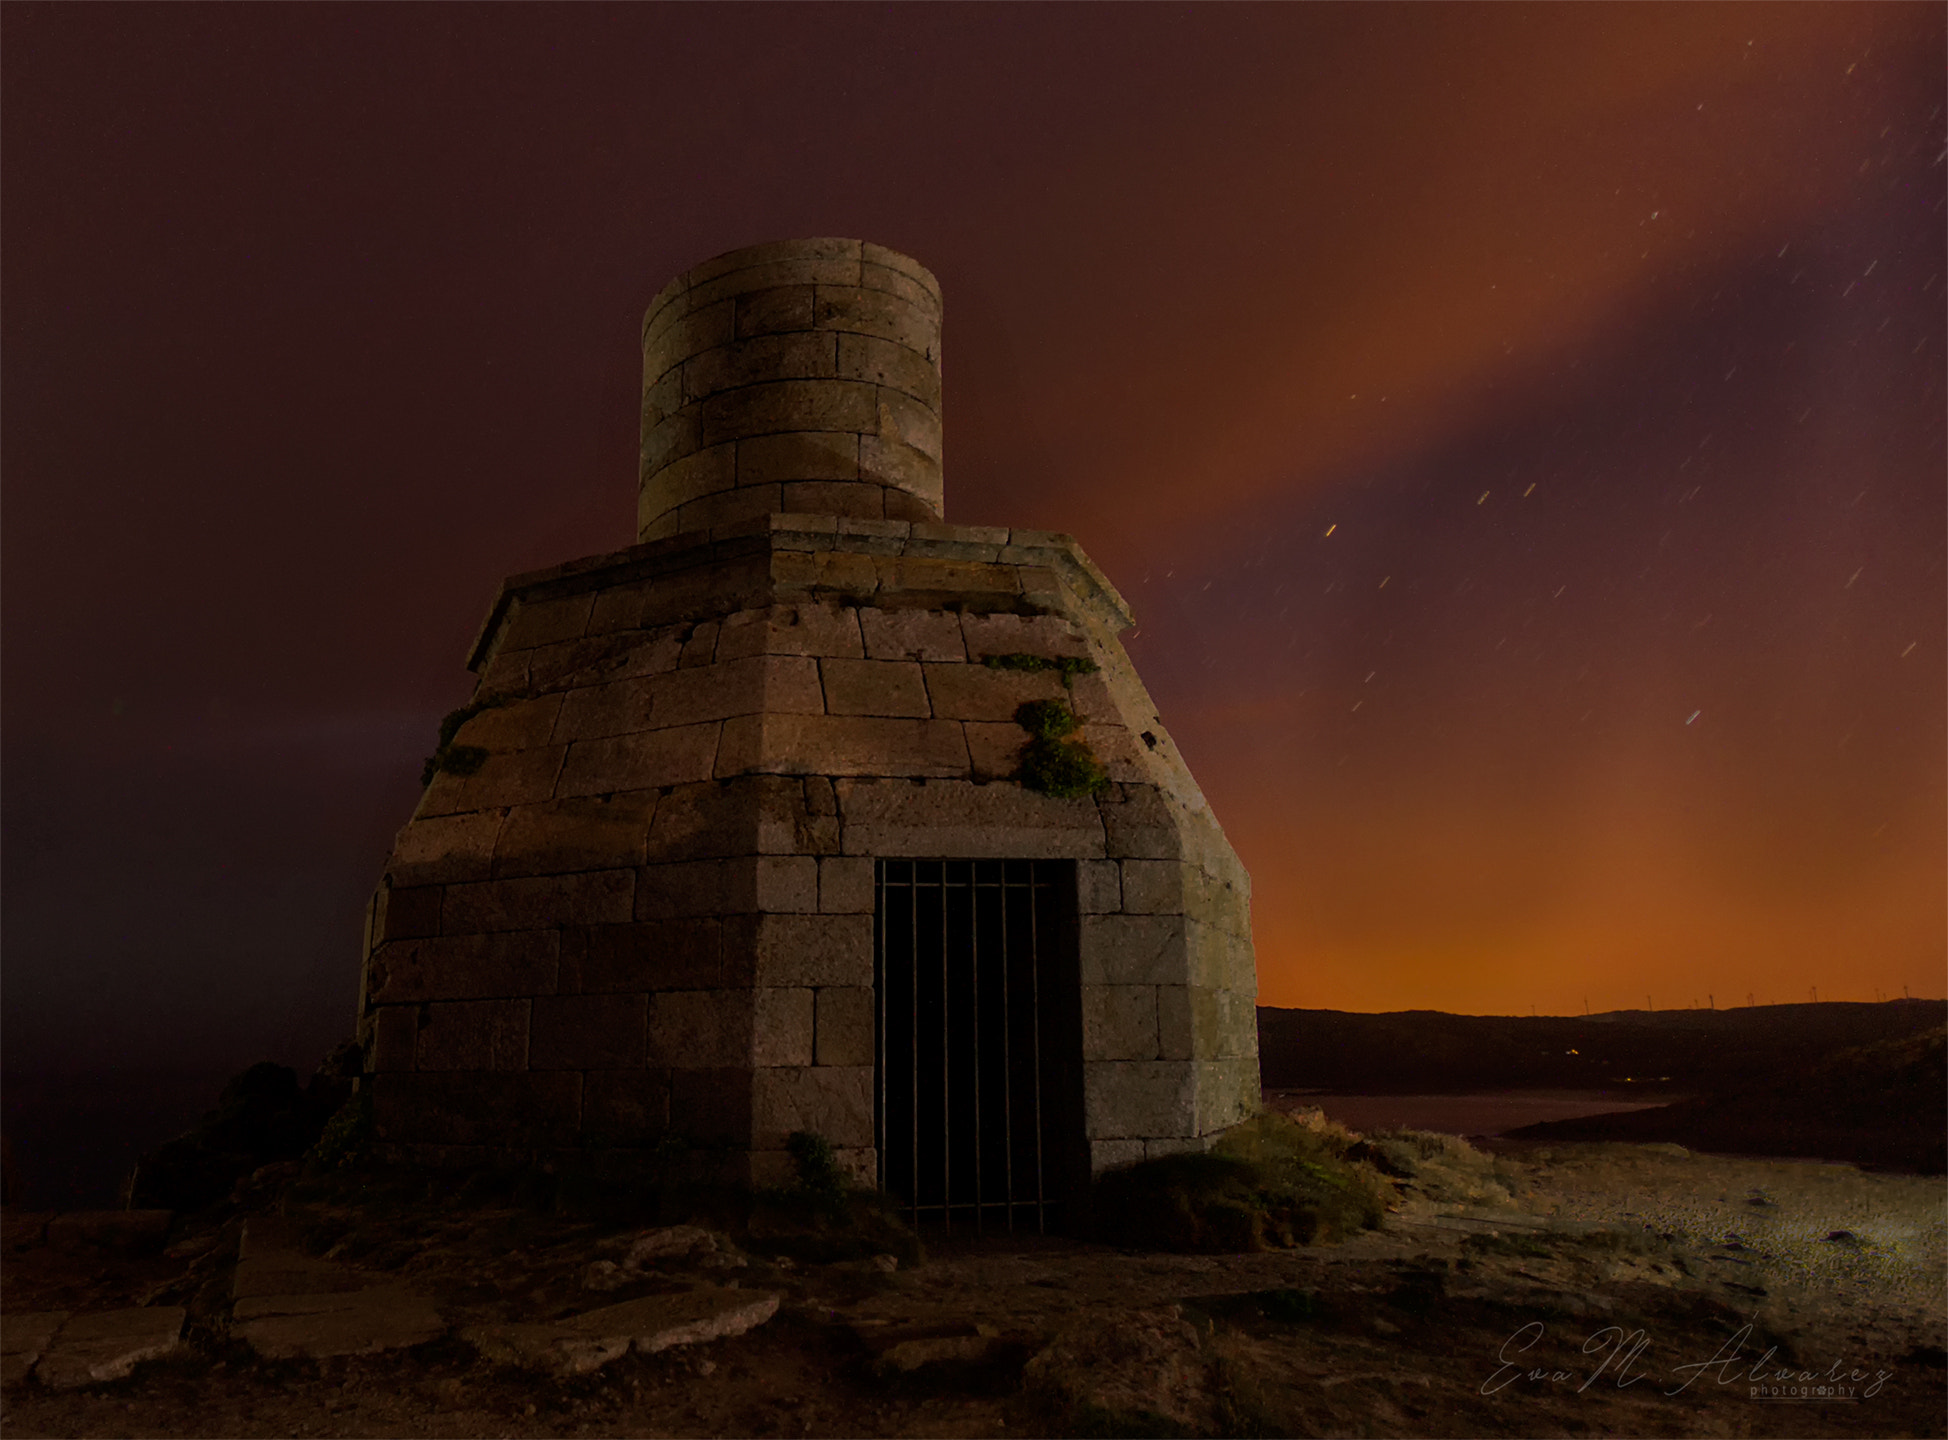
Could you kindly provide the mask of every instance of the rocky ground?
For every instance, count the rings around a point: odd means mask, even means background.
[[[925,1260],[794,1261],[717,1229],[577,1222],[507,1201],[365,1208],[291,1186],[296,1168],[262,1174],[230,1204],[197,1217],[6,1217],[3,1426],[10,1436],[1043,1435],[1942,1435],[1944,1428],[1944,1185],[1939,1178],[1864,1173],[1847,1166],[1705,1157],[1665,1146],[1504,1147],[1493,1156],[1429,1136],[1391,1142],[1375,1163],[1401,1172],[1385,1227],[1336,1245],[1241,1255],[1133,1254],[1068,1239],[931,1237]]]

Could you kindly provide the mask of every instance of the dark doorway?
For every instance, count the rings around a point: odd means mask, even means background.
[[[882,860],[876,866],[875,981],[878,1013],[876,1127],[882,1186],[916,1222],[1010,1232],[1054,1229],[1088,1170],[1083,1144],[1076,871],[1072,860]]]

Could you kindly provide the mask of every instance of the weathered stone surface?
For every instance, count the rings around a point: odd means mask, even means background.
[[[1100,985],[1085,984],[1082,988],[1083,1016],[1083,1055],[1085,1060],[1153,1060],[1159,1058],[1159,1027],[1158,986]]]
[[[1153,786],[1124,785],[1122,800],[1103,798],[1098,802],[1106,832],[1109,856],[1120,858],[1179,859],[1183,854],[1183,844],[1178,825],[1160,794]]]
[[[537,997],[532,1003],[528,1064],[535,1071],[638,1068],[645,1064],[647,996],[622,994],[587,994],[572,996]]]
[[[927,692],[918,664],[912,661],[831,659],[820,662],[826,710],[833,715],[924,717],[931,715]]]
[[[501,647],[505,652],[581,637],[584,633],[593,602],[593,595],[584,594],[551,600],[515,600],[510,606],[508,619],[501,637]]]
[[[988,722],[966,721],[963,727],[970,758],[971,774],[976,781],[1009,780],[1019,771],[1023,753],[1030,737],[1020,726],[1011,722]]]
[[[441,937],[390,943],[379,949],[370,962],[368,994],[375,1003],[417,1002],[436,998],[471,999],[551,993],[557,986],[559,933],[550,928],[524,931]]]
[[[726,618],[719,637],[717,655],[720,663],[765,654],[859,658],[863,651],[856,611],[829,601],[808,600],[794,605],[783,604],[738,612]]]
[[[874,862],[868,857],[827,856],[819,860],[819,911],[829,914],[872,914],[876,907],[876,888]]]
[[[758,856],[753,863],[754,883],[752,897],[755,909],[769,913],[815,913],[819,912],[819,860],[812,856],[794,855],[790,856]]]
[[[652,729],[651,714],[654,684],[661,677],[643,675],[570,690],[563,697],[551,738],[557,742],[591,739]]]
[[[1070,698],[1057,672],[1034,672],[997,669],[975,664],[927,664],[925,668],[927,690],[939,718],[1012,723],[1021,704],[1037,700],[1068,703]]]
[[[592,1070],[585,1075],[581,1137],[583,1143],[590,1146],[640,1148],[654,1143],[670,1131],[670,1076],[667,1068],[642,1070]]]
[[[977,785],[969,781],[928,779],[923,785],[903,780],[845,780],[835,784],[843,821],[843,848],[848,855],[887,857],[947,855],[962,858],[1100,858],[1103,853],[1103,830],[1096,806],[1089,798],[1055,799],[1012,784]]]
[[[741,1067],[675,1068],[670,1071],[672,1128],[697,1144],[748,1145],[751,1136],[753,1072],[747,1065]]]
[[[1165,860],[1123,860],[1121,864],[1123,909],[1130,914],[1174,914],[1185,910],[1185,863]]]
[[[713,770],[721,727],[716,721],[698,724],[575,742],[565,748],[558,784],[551,782],[549,793],[562,797],[648,789],[710,779]],[[515,804],[548,798],[548,793],[502,803]]]
[[[437,816],[542,802],[553,795],[569,746],[551,745],[512,753],[490,754],[476,773],[462,777],[444,769],[436,773],[422,797],[414,819],[418,821]],[[643,788],[617,784],[606,788],[615,789]]]
[[[1180,915],[1117,915],[1082,916],[1080,927],[1080,960],[1083,985],[1182,984],[1191,979],[1184,941],[1185,923]]]
[[[372,1034],[371,1050],[366,1060],[367,1068],[375,1074],[414,1070],[418,1016],[418,1006],[393,1005],[379,1007],[371,1018]]]
[[[783,988],[770,987],[748,992],[754,1005],[753,1037],[750,1053],[752,1064],[762,1067],[811,1065],[814,1057],[814,990],[805,987]]]
[[[690,668],[657,678],[653,722],[657,727],[684,726],[736,716],[764,713],[819,714],[824,708],[817,661],[810,656],[761,654]]]
[[[1104,1139],[1165,1137],[1197,1134],[1197,1074],[1192,1062],[1104,1061],[1084,1061],[1086,1125],[1090,1136]]]
[[[519,1148],[573,1145],[580,1129],[581,1074],[562,1070],[554,1073],[499,1073],[481,1072],[387,1073],[371,1076],[376,1134],[381,1141],[407,1140],[433,1144]]]
[[[510,752],[546,745],[557,722],[563,701],[560,694],[547,694],[484,709],[467,720],[455,734],[453,743],[480,747],[499,752]]]
[[[722,777],[752,772],[835,775],[956,776],[968,771],[967,751],[960,726],[950,721],[853,716],[776,715],[739,717],[726,722],[715,773]]]
[[[490,879],[494,844],[504,817],[498,810],[479,812],[424,818],[412,822],[399,831],[387,873],[396,888],[438,885],[455,881]]]
[[[681,365],[684,399],[701,400],[723,391],[767,380],[787,378],[829,378],[835,374],[835,354],[831,338],[809,332],[775,333],[742,339],[697,354]],[[873,379],[870,375],[846,373],[844,379]]]
[[[238,1262],[232,1277],[232,1298],[237,1300],[283,1294],[344,1292],[361,1288],[365,1281],[354,1271],[340,1264],[309,1255],[302,1248],[299,1232],[291,1222],[275,1216],[253,1215],[246,1220],[240,1237]]]
[[[779,1297],[772,1293],[705,1287],[693,1290],[623,1302],[549,1324],[482,1326],[463,1331],[463,1337],[490,1360],[522,1365],[560,1375],[586,1374],[633,1349],[646,1354],[741,1334],[766,1322],[778,1311]]]
[[[576,874],[535,876],[448,886],[442,913],[441,927],[448,936],[551,928],[566,925],[594,925],[625,922],[633,918],[636,871],[628,869],[607,869]]]
[[[426,1005],[417,1037],[415,1068],[422,1071],[514,1071],[528,1068],[529,1000],[447,1001]]]
[[[429,1301],[401,1285],[385,1285],[340,1292],[267,1296],[237,1300],[233,1310],[232,1333],[266,1359],[324,1358],[375,1354],[422,1344],[444,1333],[446,1322]]]
[[[692,1068],[751,1065],[758,998],[750,989],[729,990],[665,991],[649,996],[647,1061],[651,1066]]]
[[[657,796],[653,790],[620,794],[576,797],[512,808],[502,822],[494,850],[493,877],[500,878],[610,869],[643,864]]]
[[[868,986],[827,986],[816,991],[816,1044],[813,1062],[822,1066],[872,1066],[875,1062],[876,1011],[874,990]]]
[[[991,656],[1026,654],[1052,659],[1089,657],[1089,644],[1074,623],[1058,615],[1022,615],[1005,613],[965,613],[959,617],[963,632],[966,656],[972,662],[979,663]]]
[[[727,927],[727,946],[733,943],[731,934],[742,935],[752,958],[752,979],[761,986],[851,986],[872,984],[872,918],[870,914],[770,915],[742,918]]]
[[[440,886],[419,886],[411,887],[381,886],[373,919],[374,944],[398,940],[438,935],[445,889]]]
[[[1120,877],[1120,866],[1114,861],[1083,861],[1078,863],[1079,911],[1083,914],[1112,913],[1122,909]]]
[[[669,989],[709,989],[719,984],[721,944],[718,922],[711,917],[571,928],[561,932],[562,962],[558,989],[561,994],[639,992]]]
[[[0,1317],[0,1387],[10,1388],[22,1382],[38,1362],[55,1334],[70,1317],[70,1311],[47,1312],[10,1312]]]
[[[937,410],[940,403],[941,378],[939,368],[930,357],[898,343],[864,335],[842,334],[838,337],[836,368],[840,378],[866,381],[898,390],[919,401],[930,409]]]
[[[836,1147],[860,1147],[873,1145],[873,1068],[869,1065],[857,1066],[820,1066],[762,1069],[752,1073],[752,1145],[759,1149],[782,1149],[793,1131],[816,1131]]]
[[[923,610],[887,610],[875,607],[862,607],[858,614],[867,656],[877,660],[912,660],[938,662],[962,662],[968,658],[962,632],[963,617],[952,612]]]
[[[53,1389],[69,1389],[121,1379],[131,1373],[139,1363],[165,1355],[177,1349],[187,1311],[181,1306],[133,1308],[71,1315],[46,1343],[32,1374],[42,1384]]]

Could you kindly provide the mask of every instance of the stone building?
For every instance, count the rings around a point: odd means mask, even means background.
[[[1259,1091],[1248,880],[1116,638],[1132,622],[1125,602],[1067,534],[942,523],[939,286],[914,260],[866,242],[818,238],[742,249],[694,268],[661,291],[645,315],[638,545],[506,580],[466,661],[479,678],[474,700],[445,726],[430,780],[370,907],[360,1013],[379,1139],[390,1153],[434,1162],[675,1148],[718,1177],[768,1183],[789,1173],[787,1135],[809,1129],[920,1214],[1037,1221],[1105,1165],[1195,1147],[1256,1111]]]

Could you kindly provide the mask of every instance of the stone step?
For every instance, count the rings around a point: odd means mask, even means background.
[[[550,1323],[475,1326],[461,1335],[488,1359],[566,1375],[589,1373],[633,1349],[646,1353],[738,1335],[766,1322],[779,1310],[778,1294],[721,1287],[703,1288],[627,1301]]]

